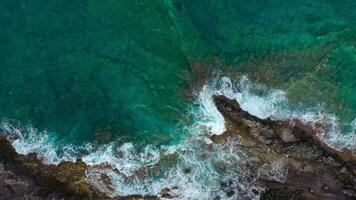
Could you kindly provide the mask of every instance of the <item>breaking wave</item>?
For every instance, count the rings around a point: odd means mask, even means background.
[[[218,94],[224,95],[231,99],[235,99],[240,104],[241,108],[251,114],[263,119],[270,117],[273,119],[283,120],[288,119],[300,119],[303,123],[313,125],[318,123],[325,125],[325,130],[318,130],[319,137],[331,146],[335,148],[343,148],[356,149],[356,117],[351,123],[346,123],[339,120],[334,114],[330,113],[320,105],[315,107],[306,108],[302,106],[290,105],[284,91],[272,89],[267,89],[262,85],[253,83],[244,76],[237,82],[233,82],[229,77],[223,77],[216,80],[213,84],[215,88],[219,88],[217,91]],[[346,131],[341,127],[346,126],[350,127]]]
[[[286,93],[280,90],[270,90],[258,84],[254,84],[245,77],[235,82],[227,77],[219,77],[203,87],[199,94],[189,114],[193,116],[193,122],[178,130],[186,136],[177,145],[156,146],[148,145],[142,150],[138,152],[133,143],[126,143],[122,145],[118,145],[114,142],[99,147],[89,144],[79,147],[65,144],[59,140],[55,133],[41,132],[31,127],[24,127],[7,120],[1,124],[2,132],[7,133],[16,151],[21,154],[36,153],[46,163],[57,164],[63,161],[75,161],[79,158],[90,166],[86,169],[87,181],[100,190],[112,196],[124,196],[137,194],[146,195],[154,195],[163,199],[168,196],[174,199],[213,199],[217,197],[224,199],[258,199],[263,189],[255,183],[258,176],[258,169],[253,169],[249,164],[251,157],[240,148],[239,138],[230,138],[225,144],[215,144],[206,136],[222,134],[226,130],[224,118],[218,111],[213,102],[213,95],[224,95],[239,102],[243,109],[256,116],[262,118],[271,117],[275,119],[283,119],[298,118],[306,123],[323,123],[327,126],[327,131],[320,131],[320,137],[335,147],[355,148],[356,140],[354,132],[356,128],[356,119],[348,124],[351,128],[351,133],[342,133],[340,128],[342,124],[334,115],[326,113],[321,107],[307,109],[295,107],[289,105]],[[279,173],[274,173],[276,181],[282,181],[286,171]]]

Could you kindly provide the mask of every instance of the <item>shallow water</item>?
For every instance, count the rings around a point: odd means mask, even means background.
[[[140,169],[158,165],[160,169],[158,175],[151,175],[144,181],[136,179],[129,183],[111,170],[106,171],[115,186],[114,190],[106,188],[98,178],[96,168],[88,172],[88,181],[112,195],[135,194],[156,194],[169,183],[172,188],[178,186],[176,198],[206,199],[217,193],[223,198],[228,198],[226,192],[219,189],[220,182],[239,177],[233,183],[234,197],[257,198],[261,190],[242,177],[249,170],[244,167],[247,158],[232,141],[224,146],[215,145],[207,158],[205,146],[210,143],[203,134],[220,134],[225,130],[224,121],[211,100],[212,94],[222,94],[237,100],[245,110],[262,118],[271,116],[281,119],[297,117],[307,122],[321,122],[327,125],[328,131],[320,135],[334,147],[355,148],[356,104],[356,2],[347,0],[337,1],[328,0],[308,1],[248,1],[230,0],[218,2],[214,1],[163,0],[151,1],[110,0],[106,1],[87,0],[65,1],[4,0],[0,2],[0,116],[3,130],[9,132],[18,153],[36,152],[49,163],[58,163],[64,160],[75,160],[79,156],[90,165],[108,163],[126,175],[133,176]],[[193,62],[204,63],[204,70],[213,72],[209,82],[197,91],[190,89],[196,73]],[[238,168],[225,172],[218,169],[221,163]],[[189,173],[184,173],[186,168],[195,169]]]

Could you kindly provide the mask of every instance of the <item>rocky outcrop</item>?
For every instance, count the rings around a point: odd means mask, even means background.
[[[47,165],[42,162],[35,154],[23,155],[18,155],[11,145],[9,141],[4,137],[0,137],[0,151],[2,155],[7,161],[12,163],[19,169],[35,178],[36,184],[45,187],[49,190],[62,192],[64,194],[68,194],[68,196],[74,196],[77,198],[106,198],[105,194],[95,191],[85,180],[85,174],[86,164],[82,162],[64,162],[57,165]]]
[[[307,125],[298,120],[290,120],[282,121],[267,119],[260,119],[241,109],[238,103],[234,100],[229,99],[223,96],[214,96],[215,105],[225,118],[228,129],[224,134],[212,137],[213,142],[223,142],[229,137],[234,137],[238,135],[247,152],[258,160],[255,164],[260,170],[258,179],[261,185],[266,188],[266,192],[262,195],[262,199],[347,199],[356,199],[356,182],[355,171],[356,167],[355,163],[356,157],[350,149],[335,149],[324,142],[318,135],[317,128],[322,128],[322,125]]]
[[[13,168],[8,169],[12,167],[7,165],[10,163],[0,163],[0,199],[5,200],[20,200],[25,199],[48,200],[72,199],[69,195],[64,195],[59,192],[55,191],[47,190],[47,188],[41,186],[36,183],[35,179],[22,173],[18,171]]]
[[[71,162],[63,162],[58,165],[48,165],[43,163],[35,154],[21,155],[16,152],[7,138],[0,136],[0,155],[12,169],[11,171],[3,171],[0,165],[0,179],[2,175],[2,172],[13,175],[15,181],[18,180],[24,180],[25,182],[18,184],[15,182],[11,185],[7,184],[6,178],[0,181],[0,191],[9,192],[8,198],[4,196],[0,197],[0,199],[22,199],[30,194],[29,199],[113,199],[128,200],[143,199],[142,196],[132,196],[111,198],[99,191],[87,182],[85,172],[88,167],[83,161]],[[154,197],[145,197],[144,199],[154,199]],[[2,186],[2,181],[6,185]],[[15,171],[20,173],[11,172]]]

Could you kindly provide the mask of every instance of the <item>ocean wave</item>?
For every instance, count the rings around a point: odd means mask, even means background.
[[[10,120],[4,119],[1,123],[0,128],[1,134],[5,134],[11,142],[12,146],[15,148],[16,152],[23,155],[27,155],[31,153],[36,153],[38,157],[46,164],[53,164],[57,165],[64,161],[70,161],[75,162],[77,158],[78,152],[79,147],[75,147],[69,144],[63,145],[60,144],[64,144],[58,140],[58,135],[55,133],[50,133],[47,131],[41,131],[29,125],[28,126],[24,126],[16,122]]]
[[[329,114],[321,107],[307,109],[290,106],[285,91],[268,89],[262,85],[253,83],[245,76],[234,82],[230,78],[221,76],[215,79],[202,88],[190,112],[194,119],[192,124],[188,124],[180,131],[188,134],[176,145],[155,146],[149,145],[141,151],[137,151],[133,143],[118,145],[114,142],[97,147],[93,144],[89,144],[79,147],[65,144],[59,140],[55,133],[41,132],[31,127],[24,127],[8,120],[3,122],[1,126],[2,132],[7,133],[16,151],[21,154],[37,153],[40,158],[46,163],[55,164],[65,161],[75,161],[79,158],[89,166],[86,172],[87,180],[98,189],[113,197],[118,195],[122,196],[138,194],[145,195],[153,195],[164,198],[166,191],[175,199],[212,199],[218,196],[222,199],[247,199],[258,199],[263,189],[256,184],[257,172],[247,166],[251,158],[240,148],[238,138],[230,139],[225,144],[214,144],[207,135],[218,135],[223,133],[226,129],[224,118],[213,103],[213,95],[224,95],[239,102],[241,108],[260,118],[288,119],[297,118],[309,124],[322,122],[327,127],[326,131],[320,131],[319,135],[332,146],[354,148],[356,143],[354,133],[341,133],[340,122],[335,115]],[[281,170],[276,177],[276,181],[282,181],[286,171]],[[356,119],[349,124],[355,132]]]

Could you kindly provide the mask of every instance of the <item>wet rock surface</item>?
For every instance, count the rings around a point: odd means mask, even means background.
[[[255,163],[256,167],[260,169],[259,178],[259,183],[266,189],[260,199],[356,199],[356,180],[354,170],[356,168],[355,161],[356,156],[348,149],[335,149],[327,144],[318,136],[318,132],[313,126],[304,124],[298,120],[276,121],[269,119],[260,119],[242,110],[237,102],[222,96],[215,96],[214,100],[218,109],[223,115],[226,121],[228,129],[224,134],[217,136],[212,136],[213,142],[223,142],[229,137],[239,136],[242,142],[250,146],[244,149],[259,160]]]
[[[92,189],[90,185],[85,182],[85,173],[86,165],[81,162],[71,163],[73,162],[64,162],[58,165],[47,165],[42,162],[35,154],[21,155],[17,154],[13,147],[11,145],[9,141],[4,137],[0,137],[0,149],[1,155],[11,168],[21,173],[25,174],[29,177],[31,177],[32,185],[42,187],[49,191],[55,191],[59,193],[67,199],[78,199],[86,197],[90,198],[99,197],[106,197],[102,194],[98,193]],[[46,197],[50,195],[44,195]]]
[[[49,190],[45,187],[43,187],[36,183],[35,179],[18,171],[14,169],[8,169],[12,166],[7,163],[0,163],[0,199],[7,200],[12,200],[31,199],[42,200],[73,199],[73,197],[69,195],[65,195],[59,191],[55,191]]]
[[[74,162],[63,162],[58,165],[48,165],[43,163],[35,154],[19,155],[11,145],[10,141],[5,137],[0,137],[0,155],[3,159],[10,170],[5,170],[0,164],[0,191],[4,195],[0,195],[0,199],[121,199],[127,200],[144,199],[140,196],[132,196],[111,198],[96,189],[86,181],[85,170],[89,167],[81,161]],[[153,199],[151,196],[146,199]]]

